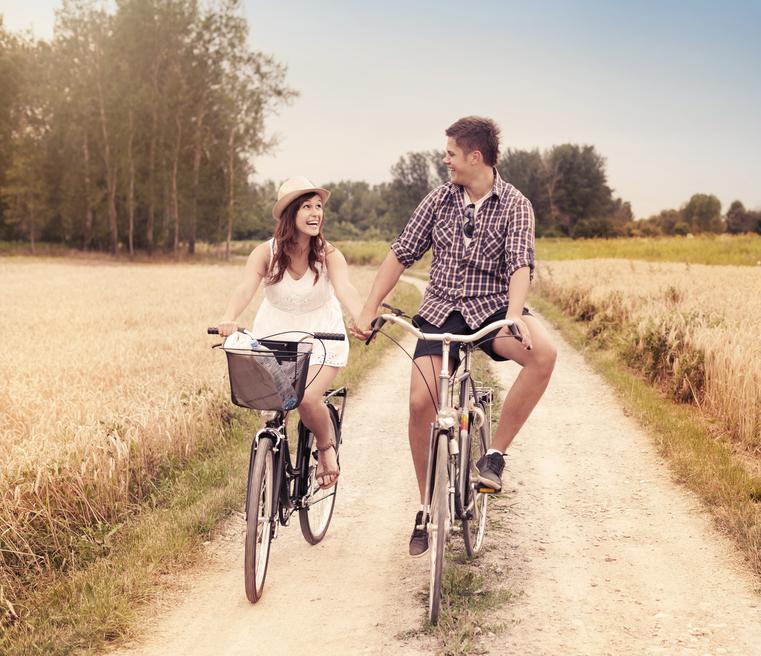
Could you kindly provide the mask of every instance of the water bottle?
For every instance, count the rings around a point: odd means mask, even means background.
[[[283,402],[283,410],[290,410],[296,407],[298,402],[294,389],[274,355],[267,355],[257,359],[263,368],[269,373],[275,384],[276,389]],[[250,349],[264,353],[271,353],[271,350],[251,336]]]

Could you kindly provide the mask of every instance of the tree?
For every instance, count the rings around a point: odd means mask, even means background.
[[[724,232],[724,227],[721,215],[721,203],[717,197],[713,195],[703,194],[694,194],[682,209],[681,212],[685,222],[689,225],[692,231],[697,233],[704,232]]]
[[[612,202],[611,188],[607,185],[604,158],[590,145],[563,144],[552,148],[543,158],[551,211],[553,215],[553,224],[558,226],[564,233],[570,235],[576,223],[585,219],[608,216],[611,210]]]
[[[550,189],[548,183],[548,177],[542,157],[538,149],[530,151],[508,149],[498,163],[497,168],[502,178],[512,184],[530,200],[534,209],[536,225],[536,233],[540,236],[553,228],[553,214],[550,201]]]
[[[401,157],[391,168],[392,180],[386,190],[385,199],[389,208],[389,227],[395,231],[401,230],[422,199],[437,185],[441,174],[433,168],[430,154],[425,152],[410,152]]]
[[[755,212],[747,210],[739,200],[735,200],[730,206],[727,212],[726,219],[726,227],[728,232],[734,234],[757,232],[761,233],[761,212]]]

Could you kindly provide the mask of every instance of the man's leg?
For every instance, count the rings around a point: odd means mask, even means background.
[[[504,453],[542,396],[549,382],[555,363],[557,352],[542,324],[534,317],[524,314],[523,319],[531,332],[533,347],[530,351],[525,350],[516,339],[499,337],[493,344],[494,351],[499,355],[514,361],[521,365],[522,369],[506,397],[501,413],[499,422],[492,441],[492,447]]]
[[[410,389],[408,434],[410,447],[416,476],[418,482],[421,504],[425,493],[425,487],[429,449],[430,426],[436,417],[438,398],[438,376],[440,372],[442,360],[441,356],[420,356],[413,361],[419,366],[412,365]]]
[[[422,506],[425,490],[429,451],[430,424],[435,420],[438,397],[438,378],[441,368],[442,356],[420,356],[413,361],[419,366],[413,366],[411,375],[408,434],[411,452],[420,494],[421,508],[417,513],[409,545],[410,556],[421,556],[428,551],[428,537],[424,522],[424,514]]]

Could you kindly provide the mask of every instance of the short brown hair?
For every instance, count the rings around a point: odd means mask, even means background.
[[[499,154],[500,129],[492,119],[475,116],[468,116],[458,120],[446,129],[445,133],[447,137],[454,138],[458,146],[467,154],[476,150],[481,152],[485,164],[492,166],[496,165]]]

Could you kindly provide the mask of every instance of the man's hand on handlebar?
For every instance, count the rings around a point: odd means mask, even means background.
[[[525,350],[531,350],[533,345],[531,339],[531,334],[525,322],[523,321],[522,316],[512,316],[508,314],[507,319],[513,321],[521,336],[517,338],[521,343]],[[497,337],[515,337],[511,333],[508,327],[503,327],[500,331]]]

